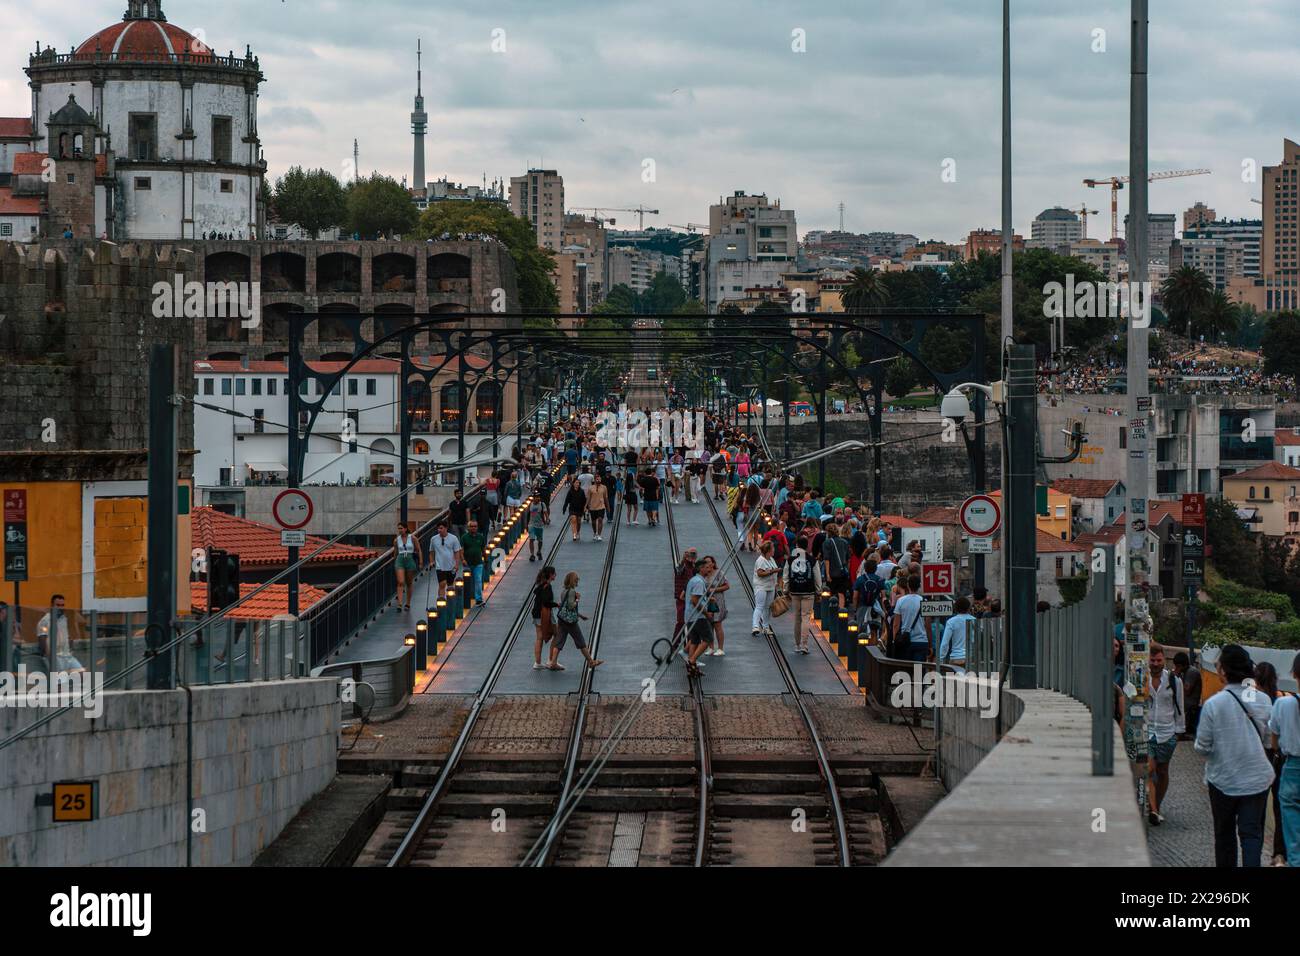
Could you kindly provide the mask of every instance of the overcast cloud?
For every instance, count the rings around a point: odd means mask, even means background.
[[[220,53],[252,47],[264,70],[260,129],[272,178],[294,165],[323,166],[341,175],[357,138],[363,170],[410,178],[416,37],[423,38],[428,177],[468,182],[517,175],[538,164],[561,171],[569,207],[645,205],[662,211],[646,224],[707,222],[708,205],[734,189],[765,193],[797,211],[800,230],[837,227],[840,201],[851,231],[894,230],[953,241],[999,222],[1000,1],[996,0],[824,0],[815,4],[764,0],[468,0],[450,4],[419,0],[226,0],[163,0],[170,22],[201,35]],[[1300,5],[1293,0],[1151,0],[1151,170],[1208,167],[1214,174],[1152,185],[1151,211],[1179,213],[1200,199],[1226,217],[1258,216],[1259,184],[1242,182],[1242,159],[1277,163],[1283,137],[1300,135],[1295,93],[1300,86]],[[1087,190],[1080,180],[1127,173],[1128,0],[1013,0],[1015,223],[1020,233],[1045,206],[1089,204],[1091,236],[1107,238],[1109,190]],[[38,40],[64,51],[121,17],[126,0],[0,0],[0,115],[24,115],[31,107],[23,67]],[[945,158],[956,160],[956,183],[940,181]],[[642,182],[642,163],[654,159],[657,181]],[[803,30],[807,52],[792,51],[794,30]],[[505,52],[492,50],[493,30],[504,30]],[[1105,53],[1093,52],[1095,30],[1105,30]],[[613,213],[620,227],[635,224],[635,215]]]

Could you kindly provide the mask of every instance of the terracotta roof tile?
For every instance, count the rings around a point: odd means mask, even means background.
[[[15,216],[39,216],[41,212],[41,199],[37,197],[14,197],[10,187],[0,187],[0,215]]]
[[[1300,479],[1300,469],[1272,461],[1256,467],[1224,477],[1224,481],[1241,479],[1252,480],[1293,480]]]
[[[1115,479],[1090,479],[1068,478],[1051,482],[1051,487],[1058,491],[1075,497],[1086,498],[1103,498],[1111,492],[1119,482]]]
[[[196,548],[217,548],[239,555],[241,567],[270,567],[286,565],[288,561],[288,550],[280,546],[279,528],[226,514],[209,507],[196,507],[192,513],[193,541]],[[311,560],[310,564],[331,563],[363,563],[378,555],[377,551],[349,545],[334,544]],[[301,552],[304,556],[324,544],[326,539],[309,535]]]
[[[926,525],[959,525],[958,509],[956,507],[932,506],[914,515],[913,520],[919,524]]]
[[[47,153],[27,151],[15,154],[13,160],[13,175],[40,175],[44,170],[44,161],[47,157]]]
[[[273,620],[279,615],[288,615],[288,584],[273,584],[229,615],[236,620]],[[326,597],[327,592],[305,582],[299,582],[299,602],[300,614]],[[190,582],[192,611],[198,614],[206,614],[208,609],[208,595],[206,582]],[[242,583],[241,596],[247,595],[259,585],[252,583]]]
[[[1300,445],[1300,435],[1294,430],[1287,428],[1278,428],[1275,432],[1274,439],[1275,445],[1290,446],[1295,446]]]
[[[895,527],[900,528],[914,528],[922,526],[920,522],[901,515],[883,514],[880,517],[882,522],[888,522]]]
[[[7,138],[21,138],[30,139],[32,135],[32,125],[30,117],[0,117],[0,137]]]

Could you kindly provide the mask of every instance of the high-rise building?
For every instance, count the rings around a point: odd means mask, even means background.
[[[1080,220],[1076,213],[1063,207],[1054,207],[1043,210],[1031,223],[1031,242],[1036,247],[1053,249],[1073,243],[1085,238]]]
[[[747,289],[779,286],[781,273],[789,271],[798,259],[798,243],[795,213],[780,207],[779,201],[770,202],[765,194],[748,195],[741,190],[710,207],[710,234],[707,247],[708,255],[707,306],[711,310],[727,299],[744,299]]]
[[[565,204],[563,179],[556,170],[530,169],[524,176],[511,177],[509,193],[511,210],[514,214],[526,219],[533,225],[539,246],[558,252],[563,242],[563,224]]]
[[[1263,220],[1240,219],[1236,220],[1219,220],[1215,219],[1205,222],[1193,230],[1185,230],[1183,239],[1209,239],[1240,244],[1243,251],[1241,269],[1238,275],[1258,278],[1260,274],[1260,249],[1263,230]]]
[[[1176,215],[1172,213],[1148,213],[1148,260],[1168,263],[1171,245],[1176,235]],[[1124,221],[1125,239],[1127,244],[1129,233],[1129,218],[1126,214]]]
[[[1176,238],[1171,245],[1169,267],[1172,271],[1185,265],[1195,268],[1210,278],[1217,290],[1225,290],[1230,279],[1243,275],[1245,249],[1242,243],[1219,238]]]
[[[1216,211],[1208,207],[1203,203],[1198,201],[1195,205],[1186,210],[1183,215],[1183,228],[1184,232],[1197,229],[1204,224],[1215,221],[1217,217]]]
[[[1260,257],[1267,310],[1293,309],[1300,305],[1300,230],[1298,194],[1298,181],[1300,177],[1300,145],[1286,138],[1283,145],[1284,156],[1280,165],[1264,167],[1262,188],[1263,224]]]
[[[648,250],[629,247],[620,247],[611,250],[608,257],[610,289],[622,283],[638,293],[645,291],[661,271],[667,273],[676,281],[680,282],[681,266],[679,258]]]

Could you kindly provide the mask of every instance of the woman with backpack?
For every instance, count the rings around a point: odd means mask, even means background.
[[[1206,756],[1205,777],[1213,820],[1216,867],[1235,868],[1238,864],[1238,843],[1243,867],[1260,867],[1266,806],[1275,773],[1266,753],[1265,737],[1272,708],[1266,695],[1254,687],[1254,666],[1246,649],[1234,644],[1222,647],[1215,667],[1225,686],[1203,704],[1194,749]]]
[[[556,574],[555,567],[547,565],[540,570],[534,583],[531,613],[535,629],[534,661],[533,670],[539,670],[544,668],[541,658],[543,645],[551,640],[555,633],[556,625],[554,614],[557,603],[554,596],[553,584]]]
[[[576,590],[580,579],[577,571],[571,571],[566,576],[563,583],[563,590],[557,607],[558,629],[551,643],[549,669],[556,671],[565,669],[558,661],[558,657],[567,639],[571,638],[588,665],[594,668],[603,664],[602,660],[592,658],[579,624],[579,620],[589,620],[588,616],[580,613],[579,608],[580,593]]]

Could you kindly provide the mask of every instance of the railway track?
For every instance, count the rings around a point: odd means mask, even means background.
[[[717,789],[724,783],[738,792],[770,799],[745,801],[757,807],[764,804],[789,812],[784,825],[796,828],[800,825],[815,826],[816,820],[806,806],[792,805],[789,797],[814,797],[813,786],[820,787],[820,798],[812,804],[822,803],[827,827],[815,862],[846,866],[854,865],[854,852],[851,844],[845,804],[835,772],[815,721],[796,678],[774,634],[769,630],[761,634],[771,653],[782,680],[798,714],[812,751],[812,764],[816,777],[809,773],[771,774],[764,768],[755,768],[753,776],[714,782]],[[754,590],[729,529],[719,513],[713,498],[709,495],[706,500],[719,533],[723,538],[751,608],[754,602]],[[868,797],[855,808],[870,813],[874,808],[868,794],[854,794]],[[768,831],[771,827],[746,827],[752,830]],[[870,786],[857,786],[854,790],[870,790]],[[854,780],[858,784],[865,784],[866,780]]]
[[[465,759],[470,743],[481,723],[508,660],[531,616],[532,593],[530,589],[508,630],[486,676],[472,699],[447,756],[438,764],[415,763],[404,766],[389,797],[388,812],[358,861],[360,865],[406,866],[511,865],[519,862],[542,830],[542,820],[547,818],[560,790],[560,776],[554,762],[543,757],[522,760],[496,757]],[[565,527],[559,526],[540,566],[552,565],[565,539]],[[487,825],[500,839],[482,839]],[[564,486],[557,480],[552,498],[553,503]],[[547,715],[543,714],[538,723],[545,729]]]

